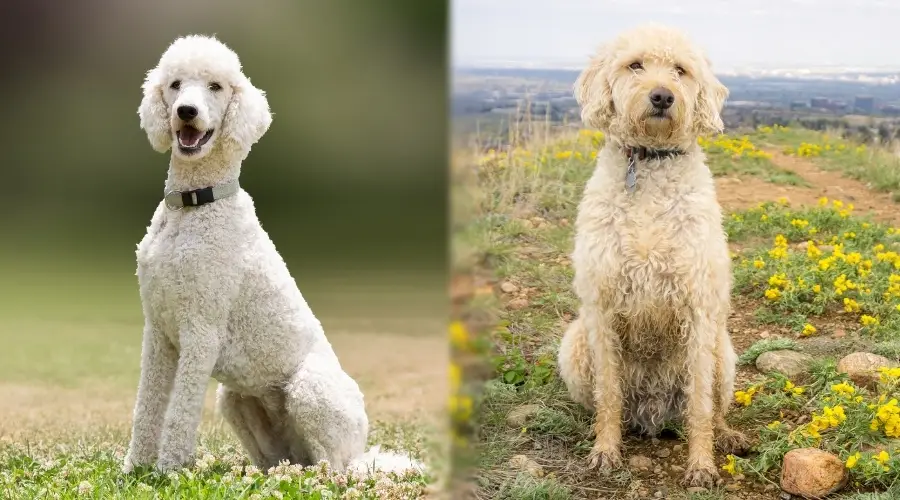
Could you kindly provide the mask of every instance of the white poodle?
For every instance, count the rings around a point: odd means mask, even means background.
[[[749,445],[746,437],[728,427],[724,418],[732,398],[736,357],[726,325],[730,307],[731,278],[730,259],[713,180],[697,138],[723,129],[720,111],[729,92],[713,74],[706,56],[679,31],[658,25],[645,25],[626,32],[602,47],[575,84],[584,122],[607,133],[607,142],[599,153],[594,174],[586,185],[577,219],[573,259],[575,292],[581,301],[579,315],[564,334],[559,351],[559,370],[573,399],[595,412],[595,441],[589,456],[590,464],[607,471],[621,464],[622,423],[644,434],[657,434],[666,422],[683,418],[689,444],[684,484],[710,487],[718,477],[713,452],[714,440],[727,453],[739,453]]]
[[[237,185],[242,162],[273,121],[265,95],[244,76],[237,55],[217,39],[201,36],[177,38],[146,77],[139,112],[140,124],[156,152],[172,151],[164,196],[137,251],[140,292],[145,317],[141,370],[130,445],[123,467],[126,473],[139,465],[154,465],[162,471],[180,467],[192,461],[209,376],[219,381],[218,410],[233,429],[254,464],[265,470],[283,460],[306,465],[325,460],[335,469],[372,467],[397,471],[421,465],[405,457],[373,450],[364,454],[369,429],[363,396],[354,380],[343,371],[320,324],[304,300],[279,253],[257,219],[252,198]]]

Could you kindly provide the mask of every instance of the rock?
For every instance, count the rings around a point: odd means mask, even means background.
[[[674,446],[673,444],[672,451],[676,453],[677,453],[682,451],[684,446],[683,444],[675,444]]]
[[[528,421],[542,406],[535,404],[524,404],[513,409],[506,415],[506,421],[509,426],[513,428],[519,428],[526,427]]]
[[[533,460],[524,455],[514,455],[509,461],[510,466],[515,469],[526,472],[533,477],[540,478],[538,477],[543,477],[544,473],[543,468]]]
[[[837,363],[837,369],[839,372],[846,373],[857,386],[874,387],[879,378],[878,368],[883,367],[896,367],[897,363],[885,357],[870,353],[864,352],[855,352],[844,357]]]
[[[528,300],[524,298],[517,298],[508,302],[507,306],[511,309],[516,310],[522,309],[528,306],[529,304]]]
[[[792,350],[775,350],[765,352],[758,357],[756,361],[756,367],[760,372],[765,373],[778,372],[790,378],[796,377],[806,372],[813,358],[806,354]]]
[[[510,282],[505,282],[501,284],[500,288],[502,292],[507,293],[514,293],[518,291],[520,289],[516,285]]]
[[[670,456],[672,451],[668,448],[661,448],[661,449],[656,450],[655,455],[660,458],[666,458]]]
[[[708,492],[708,489],[703,487],[690,487],[686,489],[686,492],[691,494],[704,493]]]
[[[731,492],[739,491],[741,489],[741,485],[737,483],[729,483],[724,486],[724,490]]]
[[[673,464],[669,468],[675,473],[679,473],[677,474],[683,473],[685,472],[685,468],[679,465]]]
[[[838,327],[836,327],[834,333],[830,336],[834,339],[838,339],[842,338],[847,335],[846,334],[846,330],[842,328]]]
[[[800,448],[789,451],[784,457],[780,485],[785,492],[811,499],[824,497],[837,491],[845,485],[848,479],[847,470],[844,463],[835,455],[815,448]]]
[[[653,465],[652,460],[646,456],[640,455],[635,455],[629,458],[629,468],[639,470],[649,470]]]

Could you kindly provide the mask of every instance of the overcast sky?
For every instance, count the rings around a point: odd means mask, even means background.
[[[452,58],[454,66],[503,62],[580,65],[599,44],[627,28],[646,21],[656,21],[682,28],[708,52],[715,67],[720,69],[789,67],[798,68],[832,65],[900,68],[900,0],[538,0],[452,0]]]

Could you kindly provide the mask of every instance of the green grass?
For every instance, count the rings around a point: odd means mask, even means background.
[[[801,186],[809,186],[808,182],[793,172],[778,166],[772,162],[770,154],[762,150],[750,140],[749,136],[743,136],[737,137],[723,134],[710,139],[701,139],[700,144],[704,147],[710,169],[715,176],[732,175],[738,175],[753,176],[774,184]]]
[[[791,339],[783,338],[773,338],[771,339],[763,339],[756,342],[739,356],[738,361],[738,365],[746,365],[753,364],[760,355],[768,351],[783,350],[797,350],[797,343]]]
[[[367,474],[336,473],[324,465],[306,467],[282,465],[270,471],[261,471],[250,465],[242,451],[225,436],[208,432],[198,451],[198,462],[190,468],[164,474],[145,469],[124,476],[120,470],[125,451],[121,435],[97,437],[90,441],[43,443],[0,443],[0,495],[6,498],[111,499],[268,499],[295,498],[324,499],[328,498],[403,499],[420,497],[431,479],[427,476],[412,472],[401,475],[383,473]]]

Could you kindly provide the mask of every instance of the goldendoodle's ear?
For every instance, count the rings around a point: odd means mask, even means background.
[[[601,47],[597,54],[591,61],[589,65],[580,75],[575,83],[575,99],[582,108],[581,113],[582,120],[586,125],[601,129],[605,129],[610,125],[615,113],[611,90],[608,80],[608,68],[610,57],[606,47]]]
[[[145,131],[154,150],[158,152],[163,153],[170,149],[173,140],[167,106],[163,98],[160,79],[162,74],[158,68],[149,71],[142,86],[143,96],[138,112],[140,119],[140,127]]]
[[[708,61],[702,72],[702,76],[699,81],[700,88],[698,93],[697,106],[694,123],[696,131],[699,135],[705,135],[718,133],[722,131],[724,126],[721,116],[723,105],[729,94],[729,90],[722,84],[712,71]]]
[[[248,149],[266,133],[272,121],[272,115],[270,111],[268,102],[263,91],[253,86],[247,78],[243,78],[241,83],[235,87],[232,97],[225,115],[223,126],[223,137],[233,140],[241,149]]]

